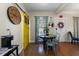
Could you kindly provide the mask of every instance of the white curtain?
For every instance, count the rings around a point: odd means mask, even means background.
[[[79,38],[79,17],[73,17],[74,25],[74,37],[75,37]]]

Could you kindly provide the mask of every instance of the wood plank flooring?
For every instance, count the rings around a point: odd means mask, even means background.
[[[32,43],[33,44],[29,44],[29,46],[25,49],[24,49],[20,55],[23,56],[79,56],[79,44],[75,44],[67,43],[59,43],[57,47],[55,48],[57,48],[54,52],[53,49],[49,49],[45,51],[43,48],[43,45],[42,44],[38,44]]]

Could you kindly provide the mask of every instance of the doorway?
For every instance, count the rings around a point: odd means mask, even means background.
[[[35,16],[35,42],[38,43],[44,41],[39,37],[42,35],[47,35],[45,34],[48,33],[43,30],[47,29],[48,25],[48,16]]]

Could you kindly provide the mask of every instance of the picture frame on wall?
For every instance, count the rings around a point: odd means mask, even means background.
[[[59,22],[58,25],[59,28],[63,28],[64,27],[64,23],[63,22]]]

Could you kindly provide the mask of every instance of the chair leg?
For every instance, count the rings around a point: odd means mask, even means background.
[[[78,39],[77,44],[79,44],[79,40]]]
[[[73,43],[71,39],[71,45]]]
[[[73,42],[75,41],[71,40],[71,44],[75,43]]]

